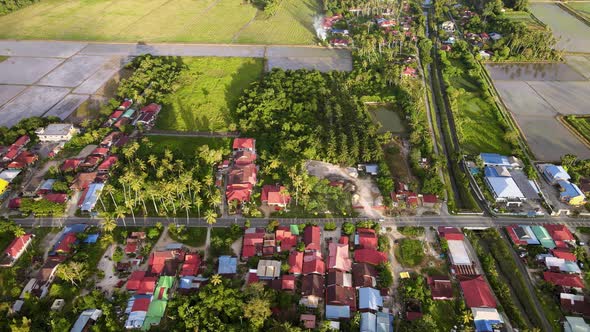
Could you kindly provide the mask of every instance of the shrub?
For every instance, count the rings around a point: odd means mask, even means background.
[[[336,223],[332,221],[331,221],[324,223],[324,230],[327,231],[334,231],[337,227]]]
[[[354,224],[349,222],[344,222],[342,226],[342,232],[347,235],[352,235],[355,231],[356,228]]]
[[[398,227],[398,231],[403,235],[410,237],[416,237],[424,235],[425,231],[423,227],[411,226],[405,226],[401,227]]]
[[[124,253],[122,249],[118,246],[117,246],[114,251],[112,257],[113,262],[117,263],[121,261],[124,255]]]

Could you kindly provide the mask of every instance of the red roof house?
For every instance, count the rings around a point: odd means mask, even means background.
[[[180,276],[193,276],[197,274],[201,261],[201,260],[200,256],[196,253],[188,253],[190,254],[186,254],[184,264],[183,262],[182,268],[180,274]]]
[[[127,290],[132,291],[136,291],[139,287],[144,277],[145,277],[146,271],[136,271],[132,272],[127,281],[127,285],[126,286]]]
[[[358,228],[357,231],[358,240],[356,244],[361,248],[364,249],[371,249],[376,250],[378,246],[378,239],[374,229],[364,228]]]
[[[368,249],[358,249],[354,251],[354,260],[359,263],[368,263],[374,265],[378,265],[387,261],[387,257],[385,253],[380,252],[376,250]]]
[[[77,238],[75,233],[71,232],[72,233],[68,233],[60,240],[55,249],[56,252],[67,253],[71,252],[71,246],[76,242]]]
[[[543,273],[545,281],[546,281],[557,286],[562,286],[560,287],[567,288],[584,289],[585,287],[583,282],[579,276],[571,274],[565,274],[547,271]]]
[[[144,277],[141,281],[138,288],[136,292],[138,294],[151,294],[154,292],[158,278],[156,277]]]
[[[405,68],[402,73],[403,76],[410,77],[416,77],[416,69],[411,67],[405,67]]]
[[[118,157],[116,155],[112,155],[108,157],[98,166],[98,171],[101,172],[108,172],[113,165],[118,161]]]
[[[438,229],[439,236],[446,239],[447,240],[461,240],[465,239],[463,234],[458,228],[446,226],[439,226]]]
[[[78,159],[66,159],[63,163],[60,169],[61,169],[62,172],[72,171],[76,171],[76,170],[79,166],[81,164],[82,160]]]
[[[465,301],[468,308],[485,307],[492,308],[496,308],[497,305],[495,299],[491,290],[489,286],[481,275],[473,279],[461,281],[460,284],[461,288],[462,288]]]
[[[445,276],[434,276],[426,278],[430,287],[431,291],[432,298],[435,300],[448,300],[454,298],[452,286],[451,282],[449,278]]]
[[[290,266],[289,273],[297,275],[302,273],[303,267],[303,260],[304,256],[303,252],[294,251],[290,253],[289,257],[288,262]]]
[[[175,252],[171,251],[159,251],[155,252],[152,252],[148,260],[148,265],[150,269],[153,274],[160,274],[164,271],[165,265],[167,260],[171,260],[176,258]]]
[[[577,261],[575,254],[568,249],[566,248],[556,248],[551,250],[551,252],[555,257],[575,262]]]
[[[61,204],[65,203],[68,199],[68,198],[67,194],[61,193],[50,193],[43,196],[44,199],[53,203]]]
[[[134,254],[137,252],[137,248],[138,246],[136,241],[128,241],[131,239],[127,239],[127,243],[124,250],[126,254]]]
[[[313,273],[323,275],[326,271],[325,263],[321,257],[321,255],[311,254],[304,254],[303,263],[303,275],[305,275]]]
[[[26,234],[21,236],[14,239],[11,243],[5,250],[5,254],[13,260],[15,260],[19,258],[31,242],[32,242],[33,234]]]
[[[97,172],[91,172],[87,173],[78,173],[75,178],[70,187],[70,189],[80,191],[82,191],[88,188],[90,184],[94,182],[97,176]]]
[[[275,206],[284,207],[289,204],[291,199],[290,195],[286,192],[286,188],[284,186],[274,185],[264,185],[262,189],[261,198],[262,203],[265,203],[270,206]]]
[[[102,156],[102,157],[106,156],[109,152],[109,149],[104,147],[97,147],[97,148],[93,150],[90,154],[91,155]]]
[[[251,151],[240,151],[236,152],[234,157],[234,161],[236,165],[245,165],[254,163],[257,157],[256,154]]]
[[[352,262],[349,256],[349,248],[348,244],[339,244],[332,242],[329,245],[328,269],[337,269],[343,271],[350,271],[352,266]]]
[[[307,226],[304,230],[304,235],[303,239],[306,246],[305,249],[308,250],[320,250],[321,242],[320,244],[321,239],[321,235],[319,226]]]
[[[136,298],[133,303],[133,305],[131,309],[131,312],[136,312],[143,311],[147,312],[150,304],[151,300],[150,298]]]
[[[508,234],[512,242],[516,245],[521,245],[525,246],[528,244],[527,241],[521,239],[516,233],[516,229],[520,229],[520,226],[514,225],[510,225],[505,227]]]
[[[233,184],[227,186],[226,191],[226,198],[228,202],[235,201],[241,202],[245,202],[250,200],[250,196],[252,189],[252,184]]]
[[[254,151],[255,149],[255,139],[251,138],[235,138],[233,142],[233,150],[247,150]]]
[[[293,275],[283,275],[281,279],[281,290],[288,290],[292,291],[295,290],[295,281],[296,277]]]
[[[275,233],[275,238],[278,244],[280,241],[280,247],[281,251],[289,251],[296,246],[298,241],[298,236],[294,235],[288,230],[281,229],[277,229]]]
[[[547,231],[550,235],[553,240],[556,241],[563,241],[574,242],[575,238],[571,232],[565,225],[555,224],[546,224],[544,226]]]
[[[124,110],[126,110],[130,108],[133,103],[134,102],[130,99],[125,99],[127,100],[123,101],[119,107],[119,109]]]

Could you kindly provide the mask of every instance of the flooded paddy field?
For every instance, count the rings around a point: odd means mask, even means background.
[[[557,161],[565,154],[570,153],[575,154],[582,158],[590,158],[590,149],[576,137],[558,120],[559,116],[588,114],[587,101],[590,94],[590,82],[587,75],[590,70],[586,57],[575,57],[573,66],[568,63],[536,64],[491,64],[487,65],[495,86],[505,104],[517,122],[537,160],[548,161]]]
[[[558,40],[557,47],[564,50],[574,52],[590,52],[590,27],[568,13],[555,4],[549,3],[530,3],[531,12],[539,19],[550,27]]]

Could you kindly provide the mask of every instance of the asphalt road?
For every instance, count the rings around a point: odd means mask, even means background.
[[[435,216],[385,218],[380,222],[384,227],[403,226],[421,226],[425,227],[445,225],[449,226],[478,228],[499,227],[514,224],[536,224],[557,223],[567,225],[571,227],[584,226],[590,226],[590,219],[560,218],[512,218],[508,217],[494,218],[483,216],[473,216]],[[364,220],[376,220],[367,218],[253,218],[232,217],[228,218],[218,218],[217,223],[213,227],[227,227],[234,223],[243,224],[248,218],[253,227],[265,227],[270,220],[277,220],[283,224],[295,224],[313,222],[320,224],[329,221],[333,221],[340,225],[346,221],[354,222]],[[25,227],[58,227],[69,224],[84,223],[95,225],[100,225],[100,218],[66,217],[68,218],[35,218],[15,219],[15,222]],[[122,219],[117,220],[118,226],[152,226],[159,222],[164,224],[173,223],[183,224],[192,227],[203,227],[207,225],[203,218],[191,218],[187,219],[182,217],[176,218],[156,217],[136,218],[135,224],[132,218],[127,217],[124,223]]]

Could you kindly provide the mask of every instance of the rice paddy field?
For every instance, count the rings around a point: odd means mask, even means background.
[[[231,122],[231,114],[244,90],[254,81],[260,79],[263,73],[264,60],[259,58],[184,57],[183,61],[186,67],[181,73],[178,89],[165,97],[162,101],[163,109],[158,118],[156,129],[162,129],[184,131],[229,131],[229,126]]]
[[[585,24],[556,5],[549,3],[530,3],[531,12],[540,20],[551,28],[554,34],[558,39],[557,47],[566,51],[577,52],[590,52],[590,27]]]
[[[577,133],[583,137],[586,141],[590,142],[590,116],[567,116],[563,118],[567,123],[573,127]]]
[[[4,16],[0,17],[0,39],[35,39],[149,42],[237,43],[270,44],[313,44],[315,40],[313,20],[318,11],[319,2],[315,0],[283,0],[280,8],[274,17],[267,18],[254,6],[240,0],[91,0],[43,0],[38,3]]]
[[[587,19],[590,20],[590,2],[580,2],[570,1],[567,5],[575,10]]]

